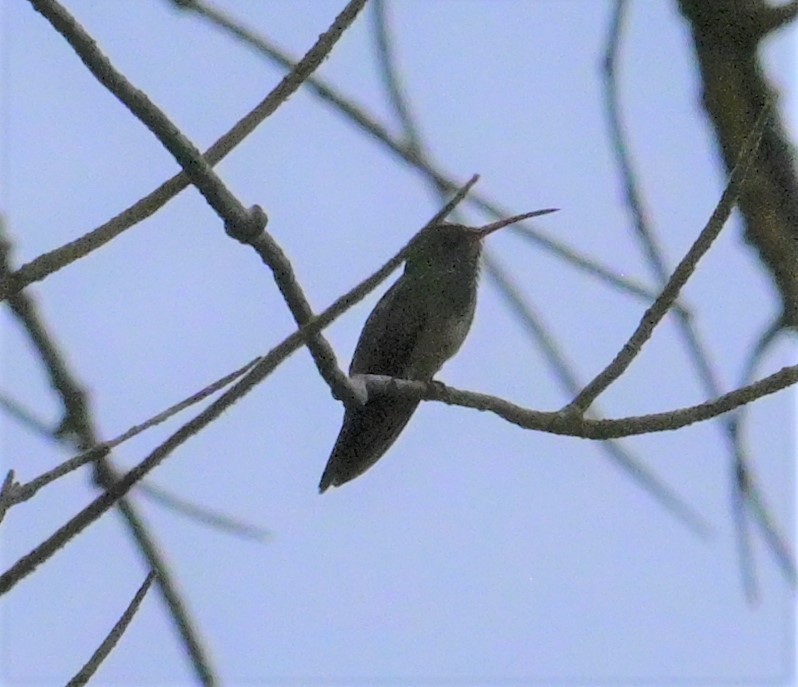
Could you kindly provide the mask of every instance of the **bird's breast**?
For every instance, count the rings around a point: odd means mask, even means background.
[[[471,299],[454,307],[451,302],[435,302],[435,299],[428,299],[428,311],[425,318],[425,324],[418,336],[407,372],[407,378],[429,380],[435,375],[445,362],[459,350],[467,335],[474,317],[475,301]]]

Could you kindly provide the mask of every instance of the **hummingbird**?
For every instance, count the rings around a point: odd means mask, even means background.
[[[477,228],[442,222],[431,226],[420,232],[408,248],[403,274],[381,298],[367,319],[356,346],[349,370],[349,375],[374,374],[428,382],[461,347],[472,324],[475,312],[480,259],[483,239],[496,230],[527,218],[555,212],[555,209],[545,209],[512,217]],[[318,486],[321,494],[331,486],[339,486],[359,476],[377,462],[396,440],[419,404],[419,400],[385,394],[368,399],[364,406],[346,408],[342,426]]]

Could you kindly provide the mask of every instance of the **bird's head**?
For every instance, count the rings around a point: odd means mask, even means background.
[[[407,270],[412,273],[421,271],[448,272],[476,269],[482,249],[482,242],[485,237],[497,230],[522,220],[554,212],[557,209],[546,209],[518,215],[479,227],[473,227],[443,222],[430,226],[419,234],[411,245],[407,257]]]

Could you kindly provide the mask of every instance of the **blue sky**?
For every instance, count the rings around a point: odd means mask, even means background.
[[[171,456],[150,479],[183,497],[270,529],[271,541],[260,545],[205,528],[138,495],[135,501],[165,552],[225,685],[331,679],[369,684],[381,678],[420,685],[443,679],[548,684],[789,684],[794,674],[794,596],[758,535],[753,544],[761,599],[754,607],[744,601],[730,510],[729,458],[719,422],[622,442],[707,521],[713,533],[703,541],[667,512],[589,441],[526,432],[487,414],[430,403],[423,405],[391,452],[360,479],[320,496],[315,489],[343,415],[305,351],[297,352],[257,389]],[[634,238],[605,130],[600,64],[612,3],[596,1],[405,0],[388,5],[399,65],[421,132],[436,162],[460,182],[479,172],[478,191],[515,212],[560,207],[534,225],[618,273],[655,287]],[[76,375],[89,391],[102,437],[111,438],[267,350],[294,329],[270,274],[250,251],[229,239],[201,196],[190,188],[118,240],[30,288]],[[148,193],[178,169],[164,149],[86,70],[62,38],[24,2],[2,6],[2,207],[19,265],[94,228]],[[216,169],[245,205],[262,205],[315,310],[321,310],[390,257],[439,207],[423,176],[395,159],[307,92],[297,93]],[[674,266],[706,222],[722,190],[723,176],[703,111],[688,29],[670,1],[632,2],[621,72],[622,105],[648,209],[669,265]],[[164,1],[67,4],[113,62],[204,149],[273,88],[283,73],[245,47]],[[0,671],[4,684],[62,684],[88,658],[147,573],[117,514],[111,512],[3,599]],[[511,272],[584,383],[608,363],[635,327],[647,303],[596,280],[508,231],[490,237],[491,255]],[[725,389],[733,388],[753,342],[779,310],[774,291],[733,218],[686,288],[685,298]],[[452,386],[499,395],[531,408],[554,411],[570,400],[489,279],[483,277],[476,320],[465,346],[438,376]],[[597,404],[611,418],[669,410],[705,400],[673,320],[667,319],[628,372]],[[97,677],[97,684],[185,685],[192,678],[157,594],[153,593]],[[752,407],[745,435],[765,495],[794,548],[794,394],[782,393]],[[3,523],[2,560],[6,568],[94,497],[88,474],[79,472],[11,511]],[[317,73],[347,96],[398,132],[377,74],[368,8]],[[315,2],[219,3],[296,56],[303,55],[344,3]],[[54,424],[60,409],[23,334],[4,310],[2,391]],[[7,418],[2,419],[3,464],[29,480],[68,455]],[[376,292],[325,330],[345,369],[364,320],[380,294]],[[783,89],[794,86],[794,38],[785,33],[766,45],[771,78]],[[133,465],[195,412],[121,446],[115,457],[119,467]],[[794,347],[781,339],[759,367],[763,375],[795,361]],[[489,220],[465,204],[466,220],[476,225]],[[783,107],[794,113],[795,98],[784,92]]]

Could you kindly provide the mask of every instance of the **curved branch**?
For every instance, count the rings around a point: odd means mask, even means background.
[[[200,192],[223,221],[228,234],[239,241],[252,246],[272,272],[276,283],[297,324],[301,326],[313,317],[313,312],[295,276],[290,262],[275,240],[265,231],[267,216],[257,205],[247,210],[227,188],[200,152],[144,93],[130,84],[102,53],[92,38],[66,10],[53,0],[28,0],[67,41],[94,76],[125,105],[158,139],[175,158]],[[339,367],[333,349],[320,332],[316,333],[305,342],[323,379],[327,382],[334,396],[350,405],[358,405],[359,399],[348,378]],[[362,8],[367,0],[351,0],[337,21],[318,41],[319,49],[299,74],[292,73],[296,78],[295,90],[329,53]]]
[[[395,393],[408,398],[439,402],[494,413],[509,422],[523,428],[561,435],[596,440],[603,440],[678,429],[719,416],[765,396],[775,393],[798,383],[798,365],[786,367],[759,381],[700,404],[664,412],[613,419],[590,419],[576,413],[557,411],[535,411],[494,396],[457,389],[435,381],[429,383],[399,379],[378,375],[360,375],[369,394]]]
[[[771,112],[768,102],[761,110],[738,155],[737,162],[721,197],[704,229],[677,266],[656,301],[647,309],[635,331],[610,364],[586,386],[564,410],[569,411],[584,411],[605,390],[620,377],[639,353],[642,347],[650,338],[656,326],[660,323],[676,300],[681,289],[692,275],[698,262],[706,253],[723,228],[740,193],[747,174],[756,156],[762,134]]]

